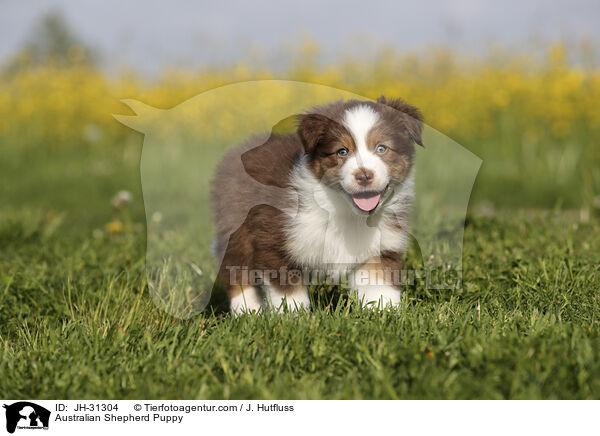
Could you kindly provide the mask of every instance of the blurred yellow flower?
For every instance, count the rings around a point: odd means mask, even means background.
[[[510,101],[510,97],[509,93],[505,90],[501,89],[497,89],[492,95],[492,99],[495,105],[501,107],[507,106],[508,105]]]
[[[109,233],[120,233],[122,232],[124,227],[122,222],[118,220],[114,220],[116,221],[112,221],[105,224],[105,230]]]

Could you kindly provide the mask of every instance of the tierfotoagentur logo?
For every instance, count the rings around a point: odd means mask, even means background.
[[[49,426],[49,421],[51,412],[45,408],[32,402],[21,401],[8,405],[2,405],[6,410],[6,430],[10,433],[14,433],[16,429],[32,430],[41,429],[47,430]]]
[[[269,151],[269,138],[298,131],[298,115],[317,105],[335,101],[361,100],[368,101],[367,97],[327,86],[283,80],[261,80],[231,84],[204,92],[170,109],[158,109],[135,100],[122,100],[136,115],[114,115],[120,122],[145,134],[140,164],[141,179],[147,223],[146,272],[153,300],[158,307],[179,318],[189,318],[202,311],[209,303],[222,264],[228,267],[225,271],[230,283],[243,286],[270,280],[286,285],[305,285],[322,283],[345,284],[347,272],[356,269],[354,264],[327,264],[307,278],[307,271],[290,270],[280,271],[247,269],[245,264],[224,263],[224,251],[214,243],[211,263],[205,261],[210,255],[208,248],[215,241],[212,229],[201,224],[212,221],[210,191],[215,188],[207,180],[207,174],[213,174],[225,152],[258,134],[257,146],[244,151],[239,157],[229,157],[234,174],[246,189],[260,193],[260,205],[242,201],[229,205],[226,224],[227,234],[221,237],[227,241],[241,229],[253,210],[266,207],[275,211],[288,221],[293,221],[312,194],[317,204],[318,191],[306,193],[288,185],[281,186],[269,176],[269,170],[254,171],[265,166],[252,160],[264,150]],[[381,271],[383,277],[352,277],[348,291],[359,284],[358,279],[370,284],[387,283],[405,287],[418,282],[427,288],[451,291],[462,287],[462,251],[464,224],[472,188],[482,160],[449,137],[424,124],[423,133],[425,147],[417,147],[414,180],[415,200],[410,216],[394,211],[397,225],[404,228],[407,245],[413,247],[411,262],[403,271]],[[387,242],[375,215],[367,223],[366,234],[372,235],[372,246],[386,247]],[[404,191],[397,187],[385,193],[384,205],[394,194],[399,199]],[[353,234],[337,245],[346,244],[351,252]],[[334,217],[330,215],[326,229],[335,229]],[[412,189],[413,178],[406,182],[406,190]],[[319,251],[314,257],[326,259]],[[320,213],[331,213],[323,208]]]

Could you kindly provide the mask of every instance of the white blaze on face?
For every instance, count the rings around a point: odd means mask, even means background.
[[[379,120],[379,114],[370,107],[365,105],[360,105],[347,110],[344,115],[343,124],[352,136],[356,146],[356,151],[349,156],[342,168],[342,186],[348,193],[356,193],[364,190],[371,191],[383,191],[389,182],[389,171],[387,166],[374,150],[369,150],[367,143],[367,137],[371,129],[376,125]],[[359,168],[363,168],[373,171],[374,177],[372,184],[367,187],[362,187],[355,181],[354,172]]]

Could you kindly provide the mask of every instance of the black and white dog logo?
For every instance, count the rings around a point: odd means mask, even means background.
[[[14,433],[17,428],[22,429],[48,429],[50,416],[51,412],[45,408],[34,403],[23,401],[3,406],[6,410],[6,428],[9,433]]]

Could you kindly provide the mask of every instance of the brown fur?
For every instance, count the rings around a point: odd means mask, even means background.
[[[289,264],[283,246],[283,218],[281,209],[292,205],[286,191],[280,189],[288,186],[288,175],[293,163],[302,152],[302,146],[297,135],[272,136],[266,140],[262,137],[256,137],[240,148],[236,148],[227,153],[218,168],[213,184],[212,199],[217,229],[216,250],[218,257],[222,259],[218,278],[227,287],[230,298],[242,292],[238,286],[230,286],[230,271],[226,266],[246,267],[253,269],[278,269]],[[236,283],[241,283],[241,273],[237,272]]]

